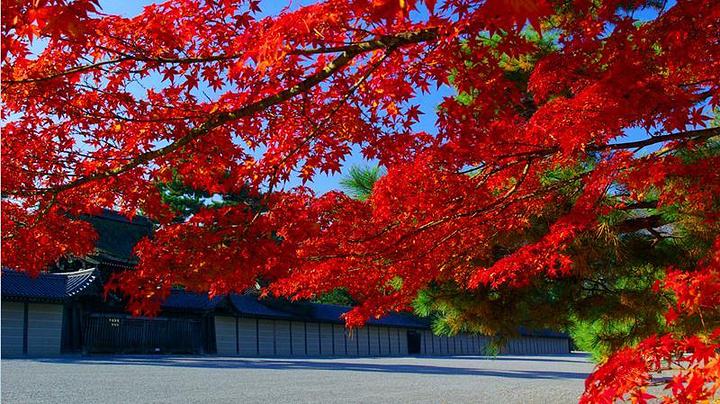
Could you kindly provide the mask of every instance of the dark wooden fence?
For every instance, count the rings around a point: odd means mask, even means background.
[[[85,339],[85,349],[89,353],[203,353],[203,333],[201,320],[182,318],[141,318],[120,316],[104,314],[91,314],[88,319],[84,335]]]

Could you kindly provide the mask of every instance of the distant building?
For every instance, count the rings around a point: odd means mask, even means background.
[[[259,299],[254,294],[235,294],[209,299],[207,295],[174,290],[163,304],[161,314],[155,318],[133,317],[124,312],[124,302],[118,299],[103,300],[102,286],[113,271],[131,268],[136,264],[131,250],[139,239],[152,233],[151,222],[139,217],[131,221],[113,212],[106,211],[102,216],[87,217],[99,234],[96,251],[84,259],[60,264],[53,271],[32,278],[21,272],[3,269],[0,281],[2,292],[1,332],[3,357],[58,355],[62,353],[175,353],[281,357],[442,355],[485,355],[489,337],[463,334],[451,337],[433,335],[428,321],[409,314],[391,314],[379,320],[370,320],[365,328],[349,331],[344,326],[341,316],[349,307],[302,302],[295,303],[279,300]],[[567,335],[554,332],[521,330],[521,336],[511,341],[502,352],[518,354],[553,354],[570,352],[570,341]]]

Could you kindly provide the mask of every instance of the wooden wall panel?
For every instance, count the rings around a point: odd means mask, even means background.
[[[306,323],[307,333],[307,342],[306,340],[307,348],[307,356],[321,356],[320,345],[320,331],[318,323],[309,322]]]
[[[359,329],[355,329],[351,330],[345,329],[344,332],[346,340],[347,356],[358,356],[359,342],[358,334],[360,331]]]
[[[256,319],[246,318],[238,318],[238,346],[239,350],[238,354],[242,356],[258,356],[258,344],[257,334]]]
[[[235,317],[223,316],[215,316],[214,320],[215,322],[215,329],[217,354],[225,356],[230,355],[237,355],[236,334],[236,321]]]
[[[369,339],[370,353],[369,351],[370,356],[380,356],[380,353],[379,328],[374,326],[368,326],[369,334]]]
[[[307,356],[305,342],[306,326],[305,328],[306,323],[301,321],[291,321],[291,333],[292,341],[291,339],[292,349],[292,356],[298,357]]]
[[[369,326],[365,326],[356,330],[358,341],[358,355],[364,357],[370,355],[370,343],[369,330]]]
[[[280,320],[275,320],[274,324],[275,326],[275,355],[281,357],[288,357],[292,355],[291,343],[290,326],[290,321]]]
[[[401,356],[405,356],[409,355],[408,346],[408,341],[407,336],[408,330],[404,329],[399,329],[399,340],[398,338],[399,346],[399,355]],[[421,352],[422,350],[422,334],[421,336]]]
[[[333,324],[333,339],[334,347],[333,356],[347,356],[346,350],[345,329],[344,325],[340,324]]]
[[[325,356],[334,356],[333,349],[333,333],[332,324],[322,323],[320,325],[321,351],[320,355]]]
[[[28,324],[28,343],[27,348],[29,356],[42,356],[59,355],[61,351],[61,342],[63,315],[63,306],[59,304],[41,304],[29,303]]]
[[[380,356],[390,356],[390,343],[389,332],[388,328],[384,327],[379,327],[379,331],[380,335],[379,334]]]
[[[23,355],[24,311],[24,304],[13,302],[2,302],[2,309],[0,314],[1,322],[1,327],[0,331],[1,339],[1,348],[3,357],[13,357]]]
[[[275,355],[274,326],[274,320],[258,319],[258,337],[259,355],[263,357],[269,357]]]

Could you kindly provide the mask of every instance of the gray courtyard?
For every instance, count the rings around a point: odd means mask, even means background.
[[[592,369],[592,364],[581,354],[547,356],[453,357],[307,359],[272,359],[213,357],[144,357],[126,356],[104,357],[65,357],[54,359],[33,359],[1,360],[2,403],[160,403],[261,402],[269,403],[394,402],[464,403],[469,402],[494,403],[575,403],[583,389],[584,379]]]

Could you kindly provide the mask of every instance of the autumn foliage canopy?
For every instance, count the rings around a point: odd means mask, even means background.
[[[642,402],[656,395],[687,403],[712,397],[720,385],[720,157],[714,109],[720,104],[720,5],[717,1],[587,0],[326,0],[265,17],[256,0],[175,0],[147,7],[130,19],[103,13],[96,0],[6,0],[2,2],[2,265],[37,273],[64,256],[87,254],[93,247],[94,230],[78,217],[110,207],[131,216],[139,212],[158,223],[155,235],[137,245],[138,267],[115,278],[111,287],[128,296],[130,311],[153,314],[174,285],[217,294],[243,290],[261,280],[265,292],[290,298],[308,298],[342,287],[360,304],[345,317],[350,327],[393,310],[408,310],[421,291],[450,284],[458,294],[504,296],[563,282],[587,288],[609,277],[585,243],[603,231],[621,244],[642,237],[649,252],[683,235],[695,244],[681,260],[665,267],[647,292],[663,298],[659,314],[663,329],[615,350],[588,380],[582,401],[603,403],[627,397]],[[385,172],[364,201],[336,191],[317,196],[308,188],[286,186],[291,177],[311,182],[318,174],[339,172],[342,160],[355,150],[380,164]],[[181,220],[163,198],[163,185],[174,181],[212,195],[247,195],[234,202],[200,209]],[[454,91],[438,103],[435,131],[418,131],[421,100],[441,87]],[[670,369],[658,388],[650,387],[661,370]]]

